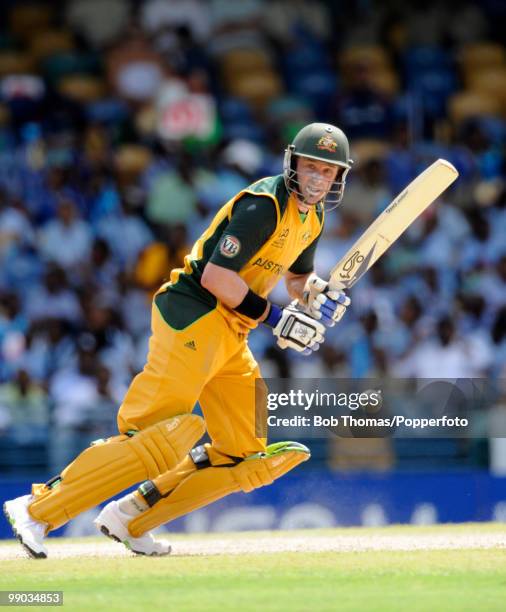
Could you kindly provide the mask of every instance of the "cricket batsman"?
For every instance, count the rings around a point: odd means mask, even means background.
[[[340,320],[351,300],[313,272],[314,252],[323,229],[325,206],[340,204],[351,163],[347,138],[341,130],[329,124],[313,123],[303,127],[285,151],[283,174],[259,180],[237,194],[219,210],[208,228],[195,243],[182,268],[171,271],[170,279],[154,296],[152,312],[152,333],[146,367],[134,379],[118,412],[119,435],[94,442],[56,477],[43,484],[33,484],[31,494],[6,502],[3,509],[18,539],[33,558],[47,557],[43,537],[67,521],[137,483],[142,483],[136,491],[108,504],[94,521],[100,531],[141,555],[167,555],[171,549],[167,542],[154,540],[150,530],[236,491],[248,492],[270,483],[310,457],[309,449],[297,442],[281,442],[267,446],[265,437],[258,437],[258,402],[265,390],[258,365],[247,344],[248,333],[260,323],[270,327],[281,349],[291,349],[310,356],[324,340],[325,330]],[[282,276],[293,302],[285,308],[268,302],[268,295]],[[207,428],[211,443],[195,446]],[[191,414],[198,401],[205,419]]]

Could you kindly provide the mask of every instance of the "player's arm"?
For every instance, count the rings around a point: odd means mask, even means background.
[[[302,302],[306,284],[310,277],[313,273],[311,272],[303,274],[297,274],[288,270],[285,275],[285,282],[288,294],[293,300],[297,300]]]
[[[291,307],[283,308],[271,303],[251,290],[238,273],[241,269],[265,243],[276,229],[276,210],[265,197],[245,196],[236,205],[230,221],[204,269],[201,279],[201,284],[227,306],[241,314],[269,325],[277,338],[280,348],[290,348],[308,354],[317,349],[324,338],[325,327],[307,314]]]
[[[291,348],[305,354],[310,354],[319,348],[319,344],[324,341],[325,327],[308,314],[296,309],[291,305],[285,308],[279,307],[251,291],[248,286],[237,272],[221,267],[208,261],[201,280],[202,285],[230,308],[249,317],[269,325],[277,339],[278,345],[282,348]]]
[[[215,264],[209,261],[204,270],[201,281],[202,286],[212,293],[223,303],[231,309],[235,309],[244,299],[249,290],[248,286],[238,273],[234,271]],[[258,321],[263,321],[268,311],[267,304],[265,309]]]
[[[321,234],[321,232],[301,253],[285,274],[285,282],[288,294],[292,299],[297,300],[302,304],[304,300],[304,293],[307,289],[306,285],[309,280],[314,275],[314,259],[316,250]]]
[[[276,212],[274,203],[268,198],[246,194],[234,205],[233,213],[229,222],[204,269],[201,281],[202,286],[214,295],[229,308],[234,309],[244,300],[249,290],[248,286],[238,273],[263,245],[274,232],[276,225]],[[265,313],[261,313],[257,318],[261,319]]]

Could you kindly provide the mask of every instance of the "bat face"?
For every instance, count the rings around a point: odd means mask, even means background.
[[[333,288],[344,289],[352,287],[359,279],[400,236],[422,212],[448,188],[458,178],[458,173],[452,164],[445,160],[439,159],[430,166],[409,184],[375,220],[331,271],[330,283]]]

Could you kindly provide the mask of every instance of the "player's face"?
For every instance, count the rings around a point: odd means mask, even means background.
[[[315,204],[323,199],[331,188],[337,176],[338,168],[336,165],[304,157],[297,157],[297,177],[300,191],[304,197],[304,204]]]

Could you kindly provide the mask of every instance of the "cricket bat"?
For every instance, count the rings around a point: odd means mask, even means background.
[[[331,272],[329,281],[332,288],[341,289],[351,288],[374,264],[392,245],[399,237],[413,222],[424,211],[457,179],[458,173],[455,167],[449,162],[443,159],[438,159],[409,184],[388,206],[375,220],[333,268]]]

